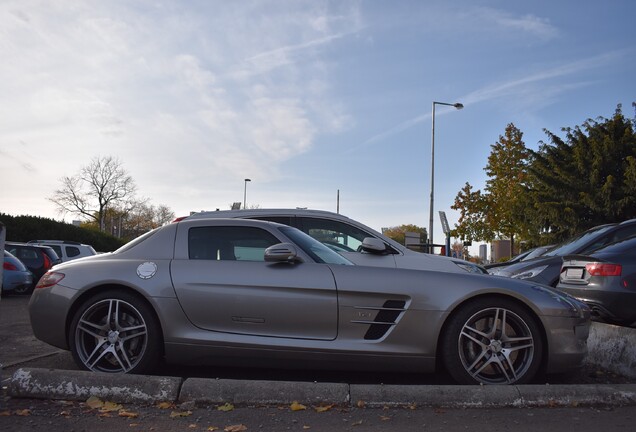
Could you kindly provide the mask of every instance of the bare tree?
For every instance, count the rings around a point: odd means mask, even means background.
[[[80,215],[99,223],[99,227],[102,232],[105,226],[105,215],[107,210],[114,207],[129,208],[134,199],[136,188],[133,178],[125,171],[120,160],[111,156],[93,158],[90,164],[80,169],[79,173],[71,177],[65,177],[61,179],[62,185],[49,200],[57,205],[58,209],[63,213],[70,213]]]

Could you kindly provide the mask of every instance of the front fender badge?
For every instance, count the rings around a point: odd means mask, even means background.
[[[157,265],[153,262],[145,262],[137,267],[137,275],[142,279],[149,279],[153,277],[156,273],[157,271]]]

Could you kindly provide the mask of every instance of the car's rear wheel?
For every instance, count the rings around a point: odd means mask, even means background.
[[[456,381],[463,384],[518,384],[530,382],[536,375],[541,365],[543,352],[543,341],[537,320],[521,306],[512,300],[500,298],[481,298],[462,306],[450,319],[450,323],[443,336],[442,343],[442,356],[447,370]]]
[[[149,373],[161,354],[161,343],[160,328],[152,311],[147,304],[136,296],[126,292],[113,290],[100,293],[86,300],[77,311],[71,324],[69,332],[69,340],[72,354],[75,361],[81,368],[98,372],[115,373]]]

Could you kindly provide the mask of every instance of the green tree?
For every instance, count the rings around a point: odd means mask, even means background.
[[[487,173],[488,179],[483,193],[479,190],[473,191],[472,186],[467,182],[456,197],[452,209],[460,211],[460,217],[452,235],[468,240],[491,241],[496,238],[507,238],[511,240],[511,248],[515,237],[525,231],[527,225],[523,208],[526,203],[524,196],[527,179],[527,168],[529,161],[530,153],[522,139],[523,133],[511,123],[506,126],[504,136],[499,136],[499,140],[492,145],[487,165],[484,169]]]
[[[636,144],[635,121],[625,118],[619,105],[611,119],[600,117],[596,120],[589,119],[580,126],[573,128],[564,128],[565,139],[545,130],[550,142],[541,142],[538,151],[532,152],[528,184],[529,201],[534,204],[530,209],[535,235],[548,242],[559,241],[591,227],[605,223],[617,222],[636,217]]]
[[[388,237],[401,244],[405,245],[405,232],[415,232],[420,234],[420,238],[422,243],[426,243],[427,237],[427,229],[411,224],[404,224],[402,225],[383,229],[383,234]]]
[[[473,191],[473,187],[467,182],[457,195],[451,208],[460,212],[459,220],[451,234],[454,237],[469,241],[491,241],[494,237],[494,233],[489,227],[486,221],[486,216],[488,212],[488,202],[485,196],[479,190]]]
[[[522,139],[523,133],[511,123],[506,126],[504,135],[499,137],[498,141],[491,146],[492,151],[488,158],[488,162],[485,170],[489,178],[486,183],[485,191],[488,203],[486,217],[486,221],[491,230],[499,237],[510,239],[511,249],[511,256],[514,249],[515,236],[521,233],[524,226],[524,202],[523,197],[527,180],[530,153]]]

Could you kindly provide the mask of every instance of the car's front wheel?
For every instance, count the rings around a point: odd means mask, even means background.
[[[161,343],[160,328],[152,311],[146,303],[134,295],[123,291],[109,290],[91,297],[82,304],[75,314],[69,330],[69,341],[73,357],[78,366],[87,370],[110,373],[149,373],[161,354]]]
[[[540,367],[543,353],[543,341],[537,320],[521,306],[512,300],[500,298],[481,298],[473,301],[461,307],[450,319],[452,320],[444,333],[442,341],[442,356],[446,369],[457,382],[464,384],[520,384],[529,382],[535,377]]]

